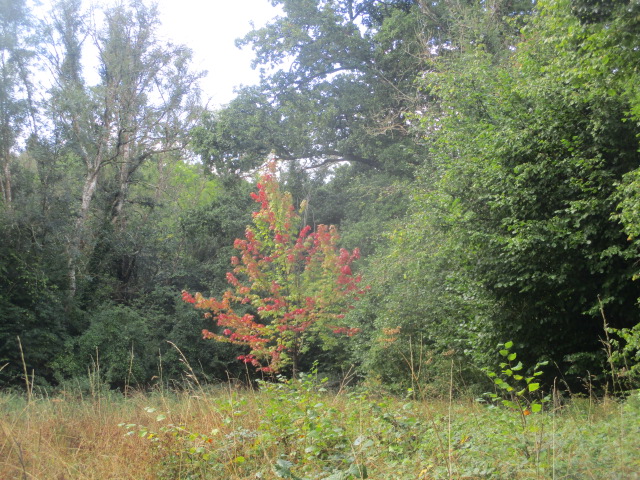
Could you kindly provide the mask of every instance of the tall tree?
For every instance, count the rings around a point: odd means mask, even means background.
[[[266,154],[273,152],[281,159],[305,161],[310,167],[339,162],[353,162],[368,168],[376,168],[406,174],[410,171],[415,145],[407,131],[407,120],[404,116],[409,104],[413,106],[419,93],[411,84],[424,63],[416,5],[411,2],[336,2],[279,0],[284,13],[264,28],[250,32],[238,45],[251,45],[255,52],[254,66],[261,68],[262,80],[260,86],[241,88],[236,98],[225,108],[208,116],[203,127],[207,133],[203,157],[217,170],[226,170],[225,165],[235,165],[233,169],[254,167],[262,162]]]
[[[32,19],[26,2],[19,0],[8,0],[0,3],[0,187],[3,203],[10,208],[13,198],[11,164],[20,137],[28,134],[29,127],[32,131],[36,128],[35,121],[35,108],[29,66],[35,55]]]
[[[190,70],[191,52],[185,47],[162,43],[157,34],[158,14],[156,7],[147,7],[143,2],[135,1],[105,9],[103,27],[88,26],[78,13],[79,0],[63,0],[57,5],[50,30],[55,43],[62,46],[62,53],[50,55],[50,64],[56,75],[51,107],[57,125],[84,166],[84,179],[76,224],[69,243],[69,290],[72,297],[77,289],[77,267],[85,249],[93,244],[87,225],[91,206],[100,179],[107,167],[113,167],[117,173],[110,217],[114,223],[122,222],[128,191],[134,174],[143,163],[159,154],[183,149],[187,140],[193,109],[197,103],[196,81],[200,77]],[[98,84],[89,87],[80,73],[83,38],[88,38],[99,53]]]

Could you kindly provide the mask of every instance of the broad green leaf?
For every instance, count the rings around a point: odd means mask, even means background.
[[[365,465],[357,465],[356,463],[352,463],[346,473],[358,479],[367,479],[368,475],[367,470]]]

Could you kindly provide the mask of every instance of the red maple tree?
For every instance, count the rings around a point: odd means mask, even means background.
[[[234,269],[226,275],[231,287],[219,298],[204,298],[199,292],[194,296],[183,290],[183,299],[197,308],[207,310],[206,316],[213,318],[219,328],[215,332],[203,330],[204,337],[249,347],[250,352],[237,358],[264,372],[274,373],[289,365],[296,373],[300,356],[305,352],[312,337],[323,339],[328,335],[354,335],[360,330],[344,324],[344,314],[367,289],[361,286],[362,277],[352,272],[352,263],[360,257],[359,250],[348,251],[337,247],[338,233],[334,226],[318,225],[314,232],[310,226],[301,227],[301,217],[294,207],[291,194],[281,191],[275,175],[275,164],[271,163],[257,185],[259,191],[250,195],[261,206],[253,215],[253,226],[247,227],[244,239],[236,239],[234,246],[240,253],[230,259]]]

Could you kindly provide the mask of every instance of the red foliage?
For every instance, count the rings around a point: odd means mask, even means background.
[[[250,195],[261,207],[253,216],[253,226],[247,228],[244,239],[235,239],[234,247],[239,253],[231,258],[232,272],[227,273],[227,280],[233,288],[226,291],[220,300],[183,292],[183,300],[211,313],[223,334],[203,330],[203,337],[250,347],[250,353],[237,358],[264,372],[276,372],[290,362],[296,370],[298,356],[304,352],[305,344],[311,334],[319,335],[321,330],[351,337],[360,330],[343,325],[344,314],[367,288],[358,287],[363,278],[353,275],[352,263],[361,257],[359,250],[337,249],[338,234],[334,226],[318,225],[315,231],[308,225],[297,231],[301,222],[288,193],[281,192],[275,176],[275,166],[271,165],[257,185],[258,192]],[[256,315],[235,313],[234,306],[246,306]]]

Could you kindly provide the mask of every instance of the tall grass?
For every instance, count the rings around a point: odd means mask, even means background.
[[[362,478],[379,479],[640,479],[640,396],[636,393],[624,401],[612,399],[575,399],[563,405],[550,403],[543,412],[529,415],[523,425],[520,413],[466,399],[417,399],[385,395],[376,387],[327,391],[326,384],[310,375],[294,381],[264,384],[256,391],[231,385],[194,388],[178,392],[135,393],[126,397],[106,392],[83,395],[71,391],[52,398],[31,393],[30,397],[8,393],[0,395],[0,479],[321,479],[342,480]]]

